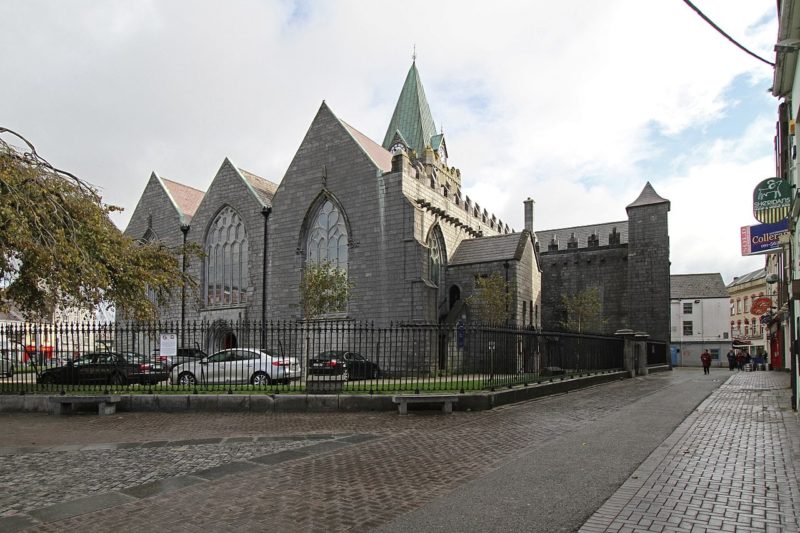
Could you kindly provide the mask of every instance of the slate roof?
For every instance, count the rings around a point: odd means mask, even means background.
[[[720,273],[704,273],[698,274],[670,275],[670,298],[675,299],[704,298],[728,298],[728,292]]]
[[[756,280],[761,279],[766,277],[766,270],[763,268],[759,269],[736,278],[731,283],[727,285],[728,290],[729,289],[735,286],[750,282]]]
[[[391,145],[396,130],[400,131],[411,149],[416,151],[421,157],[426,145],[430,145],[432,137],[437,134],[436,129],[415,62],[412,62],[398,100],[383,142],[383,147],[388,150]]]
[[[237,169],[244,179],[252,189],[260,202],[266,206],[270,206],[278,185],[268,180],[238,167]]]
[[[620,236],[620,244],[626,244],[628,241],[628,221],[621,221],[598,224],[572,227],[537,231],[535,234],[540,247],[540,253],[546,253],[553,237],[555,236],[558,243],[558,250],[566,250],[568,242],[573,232],[578,242],[578,248],[588,248],[588,237],[595,232],[599,239],[599,246],[607,246],[610,234],[615,227]]]
[[[626,208],[665,203],[669,204],[670,202],[656,193],[649,181],[648,181],[637,199],[626,207]]]
[[[189,224],[204,196],[205,192],[172,180],[161,177],[159,177],[160,180],[182,218],[184,223]]]
[[[385,172],[391,171],[392,154],[389,151],[347,123],[341,119],[338,119],[341,123],[363,150],[378,167]]]
[[[466,265],[471,264],[494,262],[508,260],[520,260],[526,241],[530,235],[526,232],[501,235],[462,240],[449,262],[448,266]]]

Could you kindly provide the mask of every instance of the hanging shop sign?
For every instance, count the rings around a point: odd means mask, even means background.
[[[769,311],[772,305],[772,299],[769,297],[760,297],[753,300],[751,306],[750,313],[754,315],[763,315]]]
[[[767,253],[780,250],[781,242],[781,237],[788,234],[788,220],[784,219],[776,223],[741,227],[740,231],[741,243],[741,254],[744,256]]]
[[[787,180],[783,180],[779,178],[773,177],[764,180],[757,185],[753,192],[753,212],[756,219],[760,222],[769,224],[778,222],[784,219],[788,216],[791,203],[791,187]]]

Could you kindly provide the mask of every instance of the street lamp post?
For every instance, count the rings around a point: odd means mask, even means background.
[[[268,279],[267,275],[268,263],[268,222],[272,209],[269,205],[262,208],[261,213],[264,218],[263,237],[262,273],[262,289],[261,312],[261,343],[262,349],[266,344],[266,339],[265,337],[266,323],[267,289],[267,283]]]
[[[182,233],[182,242],[183,246],[182,253],[182,274],[181,299],[181,346],[185,346],[185,320],[186,294],[186,285],[185,278],[187,266],[186,252],[187,234],[190,228],[189,224],[181,224],[180,229]]]

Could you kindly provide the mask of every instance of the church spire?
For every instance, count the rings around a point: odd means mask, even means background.
[[[426,146],[431,144],[431,138],[437,134],[436,129],[415,62],[413,60],[396,105],[394,112],[383,142],[383,147],[389,151],[397,130],[408,143],[409,148],[416,151],[418,155],[422,155]]]

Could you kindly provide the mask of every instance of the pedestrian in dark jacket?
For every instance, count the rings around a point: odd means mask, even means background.
[[[728,353],[727,355],[727,359],[729,364],[729,371],[733,371],[736,365],[736,357],[735,353],[732,348]]]
[[[710,374],[710,367],[712,358],[708,350],[704,350],[700,357],[703,366],[704,374]]]

